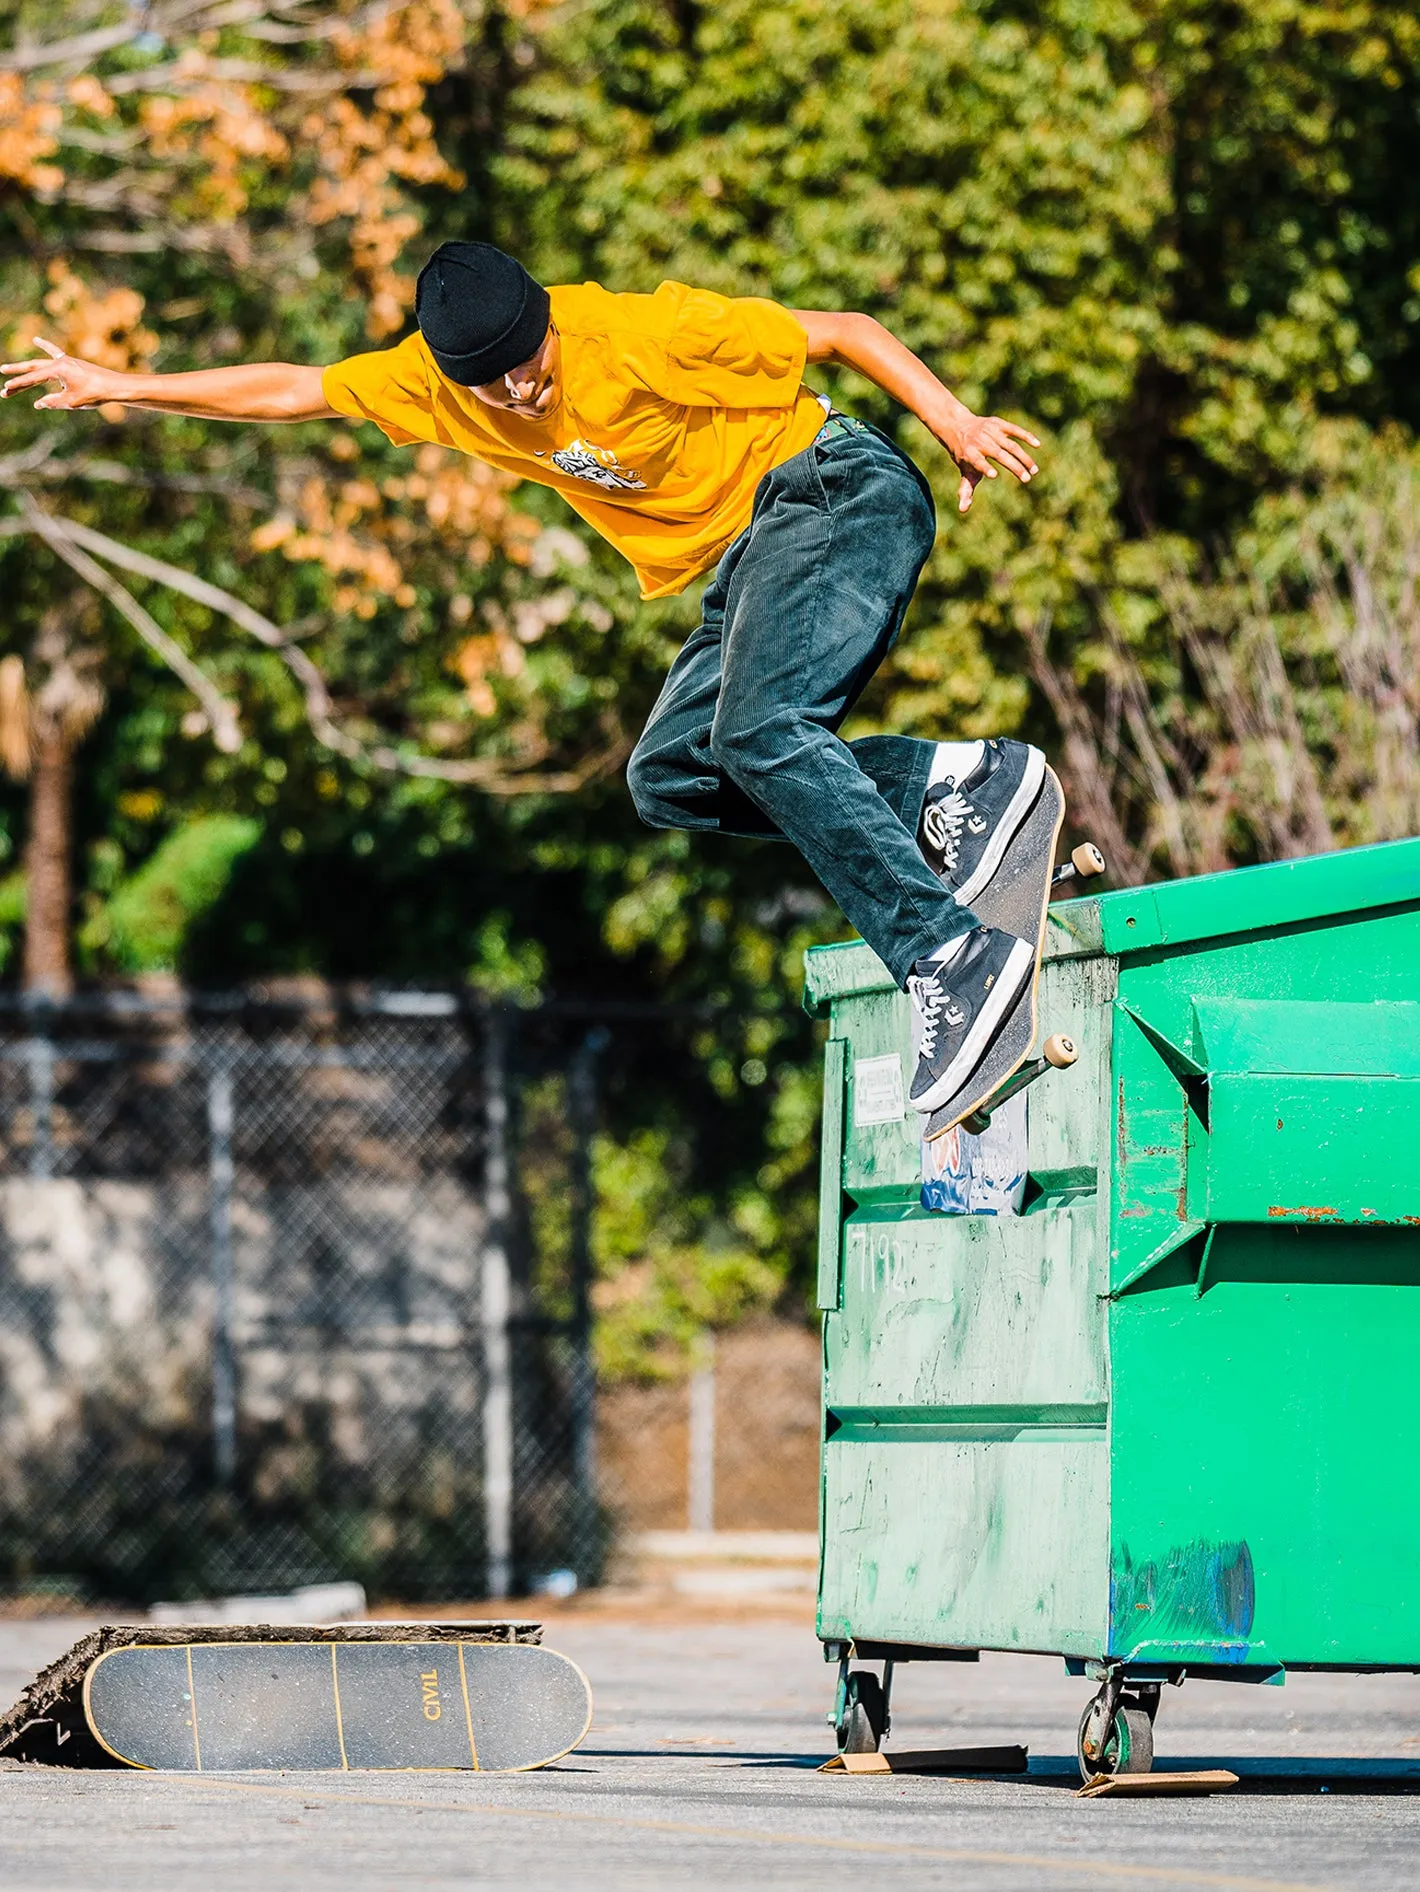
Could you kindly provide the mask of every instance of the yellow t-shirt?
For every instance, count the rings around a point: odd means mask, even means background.
[[[327,404],[345,416],[375,422],[395,445],[431,442],[455,448],[495,467],[554,488],[634,566],[646,599],[679,591],[716,561],[749,520],[756,487],[764,474],[808,446],[824,422],[824,408],[802,384],[807,335],[789,311],[765,299],[729,297],[667,281],[652,295],[610,293],[593,283],[550,288],[552,319],[561,335],[563,397],[552,417],[536,422],[488,406],[440,372],[418,332],[392,349],[359,355],[325,369],[322,384]]]

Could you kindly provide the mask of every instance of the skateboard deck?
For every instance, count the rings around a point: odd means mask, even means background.
[[[1065,813],[1065,797],[1056,773],[1047,765],[1037,799],[989,885],[971,904],[973,913],[985,925],[1001,929],[1033,943],[1036,955],[1033,975],[984,1056],[963,1086],[927,1117],[923,1136],[930,1141],[944,1134],[988,1100],[1025,1062],[1034,1042],[1037,1025],[1036,998],[1057,844]]]
[[[175,1771],[310,1770],[521,1771],[545,1766],[579,1745],[591,1724],[592,1702],[588,1679],[572,1661],[540,1645],[453,1641],[347,1643],[274,1641],[129,1646],[108,1651],[88,1666],[82,1702],[89,1729],[110,1755],[134,1767]]]

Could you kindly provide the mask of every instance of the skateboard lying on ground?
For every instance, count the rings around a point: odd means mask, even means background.
[[[110,1754],[134,1767],[177,1771],[300,1770],[450,1770],[519,1771],[545,1766],[579,1745],[591,1724],[592,1703],[587,1678],[572,1661],[540,1645],[452,1641],[362,1643],[273,1641],[128,1646],[98,1656],[85,1673],[82,1704],[91,1732]]]
[[[1000,1104],[1049,1067],[1064,1068],[1076,1061],[1076,1048],[1064,1034],[1053,1034],[1044,1041],[1040,1058],[1025,1068],[1038,1029],[1036,996],[1052,886],[1104,871],[1105,862],[1097,847],[1088,843],[1074,849],[1069,863],[1055,869],[1055,853],[1065,813],[1065,797],[1057,775],[1047,765],[1039,794],[991,882],[970,904],[980,922],[1033,943],[1036,963],[1030,979],[982,1058],[959,1089],[928,1116],[923,1137],[932,1141],[960,1123],[973,1132],[986,1127],[985,1106]]]

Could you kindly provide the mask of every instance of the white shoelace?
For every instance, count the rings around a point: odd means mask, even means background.
[[[926,805],[923,815],[923,833],[928,842],[942,854],[944,870],[951,871],[958,865],[963,828],[967,827],[974,836],[986,831],[987,820],[976,813],[973,805],[958,787],[953,786],[952,793]]]
[[[939,973],[915,975],[908,980],[908,989],[917,1007],[922,1023],[921,1036],[918,1048],[919,1056],[930,1062],[935,1054],[937,1032],[942,1022],[954,1030],[965,1022],[966,1015],[943,985]]]

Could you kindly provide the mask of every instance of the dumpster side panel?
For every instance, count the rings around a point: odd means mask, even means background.
[[[896,988],[839,1001],[834,1008],[835,1032],[844,1032],[849,1041],[843,1177],[843,1186],[850,1194],[873,1189],[900,1189],[915,1197],[920,1180],[920,1116],[907,1108],[906,1097],[913,1071],[909,1002]]]
[[[1111,1649],[1121,1655],[1216,1662],[1420,1663],[1420,1479],[1413,1450],[1415,1363],[1420,1347],[1420,1242],[1398,1231],[1236,1227],[1217,1231],[1202,1297],[1189,1279],[1128,1294],[1112,1311],[1113,1412]]]
[[[1081,1049],[1074,1069],[1049,1073],[1028,1093],[1028,1210],[1014,1217],[936,1215],[920,1209],[920,1118],[893,1110],[894,1078],[911,1072],[908,1004],[896,991],[835,992],[833,1030],[847,1042],[840,1275],[826,1301],[820,1633],[934,1644],[1098,1653],[1107,1631],[1109,1537],[1105,1289],[1107,1198],[1099,1186],[1109,1122],[1107,1083],[1114,964],[1076,954],[1047,962],[1041,984],[1040,1029],[1067,1031]]]
[[[1019,1409],[1023,1423],[1033,1422],[1037,1405],[1102,1406],[1105,1396],[1103,1329],[1096,1298],[1100,1275],[1096,1204],[1087,1200],[1044,1213],[1004,1219],[980,1215],[947,1219],[919,1211],[895,1221],[858,1209],[846,1222],[841,1314],[825,1326],[829,1410],[879,1413],[886,1425],[896,1412],[981,1407]]]
[[[823,1571],[819,1621],[820,1636],[863,1636],[923,1644],[1096,1654],[1105,1635],[1106,1551],[1103,1533],[1109,1458],[1102,1425],[993,1440],[905,1439],[882,1443],[839,1437],[825,1446]]]
[[[1420,1472],[1411,1442],[1420,1321],[1420,1171],[1415,1154],[1414,1080],[1402,1074],[1413,1047],[1377,1042],[1350,1044],[1329,1085],[1326,1032],[1285,1029],[1285,1054],[1229,1055],[1213,1080],[1216,1141],[1208,1148],[1207,1096],[1188,1073],[1188,1058],[1221,1060],[1206,1022],[1281,1030],[1279,1001],[1296,1002],[1299,1022],[1315,1007],[1392,1005],[1401,1020],[1420,985],[1420,912],[1397,909],[1313,920],[1274,933],[1155,951],[1121,965],[1114,1065],[1120,1149],[1131,1175],[1116,1179],[1111,1357],[1111,1650],[1152,1662],[1420,1664]],[[1188,1238],[1147,1271],[1130,1277],[1128,1213],[1143,1185],[1152,1212]],[[1205,1155],[1207,1192],[1182,1177],[1187,1149]],[[1207,999],[1257,1001],[1256,1015],[1208,1010]],[[1176,1207],[1146,1165],[1173,1164]],[[1139,1017],[1178,1050],[1144,1039]]]
[[[1061,1032],[1075,1040],[1079,1061],[1068,1070],[1047,1073],[1029,1089],[1029,1154],[1032,1175],[1071,1186],[1087,1185],[1105,1191],[1111,1119],[1109,1096],[1110,1048],[1110,1009],[1117,988],[1117,965],[1112,959],[1049,959],[1042,967],[1038,1001],[1039,1035]]]

